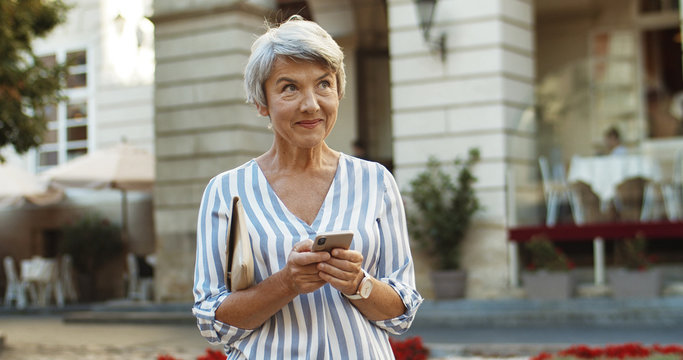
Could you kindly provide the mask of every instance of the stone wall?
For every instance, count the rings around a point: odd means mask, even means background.
[[[201,195],[210,178],[221,172],[235,167],[264,152],[272,142],[272,134],[267,128],[267,119],[258,117],[252,106],[245,104],[242,77],[242,70],[248,58],[253,35],[263,32],[264,9],[238,1],[204,2],[182,3],[156,0],[154,21],[155,27],[156,74],[155,85],[155,124],[157,169],[157,179],[154,197],[158,263],[155,274],[156,299],[165,302],[191,300],[196,236],[196,221]]]
[[[425,42],[418,24],[415,2],[408,0],[390,0],[389,17],[394,145],[394,161],[399,186],[405,190],[410,180],[423,169],[429,156],[434,155],[444,164],[449,163],[457,156],[464,156],[471,147],[478,147],[483,159],[474,172],[479,179],[476,188],[484,209],[478,216],[464,246],[464,266],[469,273],[467,297],[476,298],[501,297],[507,290],[507,247],[505,225],[507,221],[506,174],[512,162],[529,167],[535,157],[533,130],[521,131],[519,124],[523,112],[533,101],[534,64],[533,9],[529,2],[514,0],[489,0],[473,2],[453,0],[444,0],[437,2],[432,37],[446,35],[446,57],[444,62]],[[418,269],[429,268],[421,264]]]

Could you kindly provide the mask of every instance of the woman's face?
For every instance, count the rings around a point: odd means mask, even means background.
[[[305,62],[297,62],[280,58],[275,61],[270,77],[265,82],[265,93],[268,105],[264,107],[257,104],[257,109],[261,115],[270,117],[275,136],[295,147],[304,148],[312,148],[320,144],[329,135],[336,121],[339,100],[335,73],[325,67],[315,63]]]

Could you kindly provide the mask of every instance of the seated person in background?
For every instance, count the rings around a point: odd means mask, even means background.
[[[614,127],[610,127],[605,133],[606,154],[613,155],[626,155],[628,152],[626,148],[621,144],[621,140],[619,131]]]

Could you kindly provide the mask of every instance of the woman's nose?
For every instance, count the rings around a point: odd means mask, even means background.
[[[302,100],[300,107],[300,111],[307,113],[314,113],[320,110],[320,108],[316,94],[312,91],[306,91]]]

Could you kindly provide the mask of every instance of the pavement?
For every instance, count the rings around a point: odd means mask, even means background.
[[[560,301],[494,300],[425,301],[418,313],[411,329],[399,338],[420,336],[431,351],[431,359],[485,359],[496,358],[525,359],[542,351],[556,351],[572,344],[602,345],[629,342],[639,342],[645,344],[683,344],[683,297],[664,297],[656,299],[617,300],[608,298],[574,299]],[[191,304],[134,303],[125,301],[113,301],[108,303],[85,305],[70,305],[64,308],[36,308],[20,311],[0,307],[0,360],[73,359],[156,359],[157,355],[168,354],[178,359],[195,359],[208,348],[220,349],[210,345],[200,336],[190,311]]]

